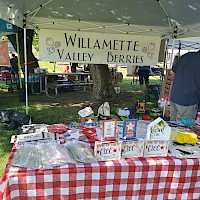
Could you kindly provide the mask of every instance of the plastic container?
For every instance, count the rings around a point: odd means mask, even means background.
[[[195,121],[194,119],[190,118],[182,118],[182,122],[185,126],[192,127],[194,125]]]

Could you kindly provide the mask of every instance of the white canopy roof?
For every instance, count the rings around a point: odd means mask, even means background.
[[[151,35],[169,38],[173,37],[174,35],[178,38],[189,37],[195,37],[200,35],[200,1],[194,0],[178,0],[174,1],[170,0],[95,0],[18,0],[0,0],[0,17],[17,25],[17,26],[24,27],[24,22],[27,28],[36,28],[58,29],[99,32],[108,33],[121,33],[139,35]]]

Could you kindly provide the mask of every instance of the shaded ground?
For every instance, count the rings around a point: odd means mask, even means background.
[[[83,87],[78,87],[70,88],[59,88],[58,94],[56,98],[51,98],[47,97],[45,93],[43,93],[38,95],[32,94],[30,91],[28,95],[29,97],[29,102],[30,104],[39,103],[48,103],[54,105],[58,105],[58,104],[67,106],[72,104],[75,105],[82,105],[82,107],[87,106],[95,106],[93,107],[99,106],[102,102],[109,101],[111,107],[115,110],[116,107],[128,107],[132,108],[134,107],[137,100],[147,100],[147,103],[154,103],[157,101],[156,100],[152,95],[150,99],[145,99],[145,94],[142,94],[137,83],[133,85],[128,81],[125,81],[121,86],[121,92],[111,99],[104,99],[100,102],[95,102],[95,104],[92,100],[92,89],[88,87],[85,92]],[[9,100],[11,98],[10,97],[16,100],[16,101],[20,101],[20,94],[15,89],[13,94],[7,92],[7,88],[1,89],[3,91],[8,94],[6,95],[5,93],[4,99],[8,95]]]
[[[103,99],[102,101],[93,103],[92,98],[92,90],[88,86],[85,92],[83,86],[79,87],[74,87],[74,89],[68,88],[59,88],[58,94],[56,98],[51,98],[47,97],[44,93],[37,95],[33,94],[29,91],[29,103],[28,101],[29,106],[30,114],[32,114],[39,124],[41,118],[40,114],[41,116],[40,110],[44,112],[49,112],[51,108],[55,108],[57,113],[55,113],[59,120],[57,123],[61,121],[60,119],[64,113],[60,113],[65,111],[69,114],[72,119],[79,110],[85,107],[90,106],[92,107],[95,114],[97,114],[98,108],[103,102],[108,101],[110,105],[112,114],[116,114],[116,108],[130,108],[134,111],[137,100],[145,100],[145,95],[139,89],[139,82],[132,85],[130,80],[124,80],[120,87],[121,92],[115,96],[111,99]],[[0,106],[0,108],[3,107],[3,109],[15,109],[20,110],[25,108],[21,107],[19,109],[20,93],[15,90],[14,93],[8,93],[7,88],[3,88],[3,95],[0,100],[2,103]],[[146,101],[147,105],[147,110],[157,106],[156,100],[152,95],[151,98]],[[15,102],[17,108],[10,107],[9,101]],[[55,120],[50,112],[49,118],[48,122],[51,122],[50,115],[54,122]],[[25,101],[20,103],[21,106],[25,105]]]
[[[119,108],[124,108],[126,107],[134,109],[136,101],[139,100],[145,100],[145,95],[141,93],[139,89],[139,85],[130,86],[125,85],[124,88],[122,85],[120,94],[116,94],[116,96],[111,99],[105,99],[99,102],[95,102],[95,104],[92,100],[92,91],[89,89],[86,90],[88,91],[84,91],[83,88],[74,88],[73,92],[68,89],[64,88],[58,92],[58,96],[55,98],[50,98],[45,95],[46,94],[37,95],[33,95],[33,94],[29,95],[29,101],[32,102],[42,103],[47,102],[55,106],[59,104],[62,105],[69,106],[67,105],[72,105],[82,107],[91,106],[96,110],[97,110],[100,105],[107,100],[110,104],[112,113],[113,112],[115,112],[116,108],[121,107]],[[153,96],[152,96],[150,100],[146,101],[148,102],[146,103],[150,105],[150,108],[154,106],[155,106],[156,100]]]

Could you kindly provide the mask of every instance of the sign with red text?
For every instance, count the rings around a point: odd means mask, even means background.
[[[167,156],[168,152],[169,141],[165,140],[147,140],[145,141],[144,152],[144,156]]]
[[[138,65],[156,65],[158,61],[159,52],[160,48],[160,38],[153,36],[145,36],[122,34],[113,34],[103,33],[85,32],[79,31],[75,32],[71,31],[60,30],[40,29],[39,39],[40,59],[43,61],[60,61],[80,63],[95,64],[124,64],[131,65],[129,64]]]
[[[142,139],[138,139],[138,141],[124,141],[122,142],[121,155],[122,158],[128,158],[137,157],[141,157],[143,156],[144,146],[144,140]]]
[[[95,144],[94,150],[94,154],[98,161],[113,160],[117,160],[121,158],[121,141],[115,142],[106,141],[108,142],[102,142],[96,141]]]

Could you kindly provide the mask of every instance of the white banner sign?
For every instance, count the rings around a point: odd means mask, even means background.
[[[137,36],[121,34],[89,33],[91,32],[76,32],[60,30],[54,30],[45,29],[41,30],[40,29],[39,40],[40,59],[43,61],[60,61],[80,63],[107,64],[115,63],[116,64],[151,65],[156,65],[158,61],[158,58],[160,46],[160,38],[151,36]]]

